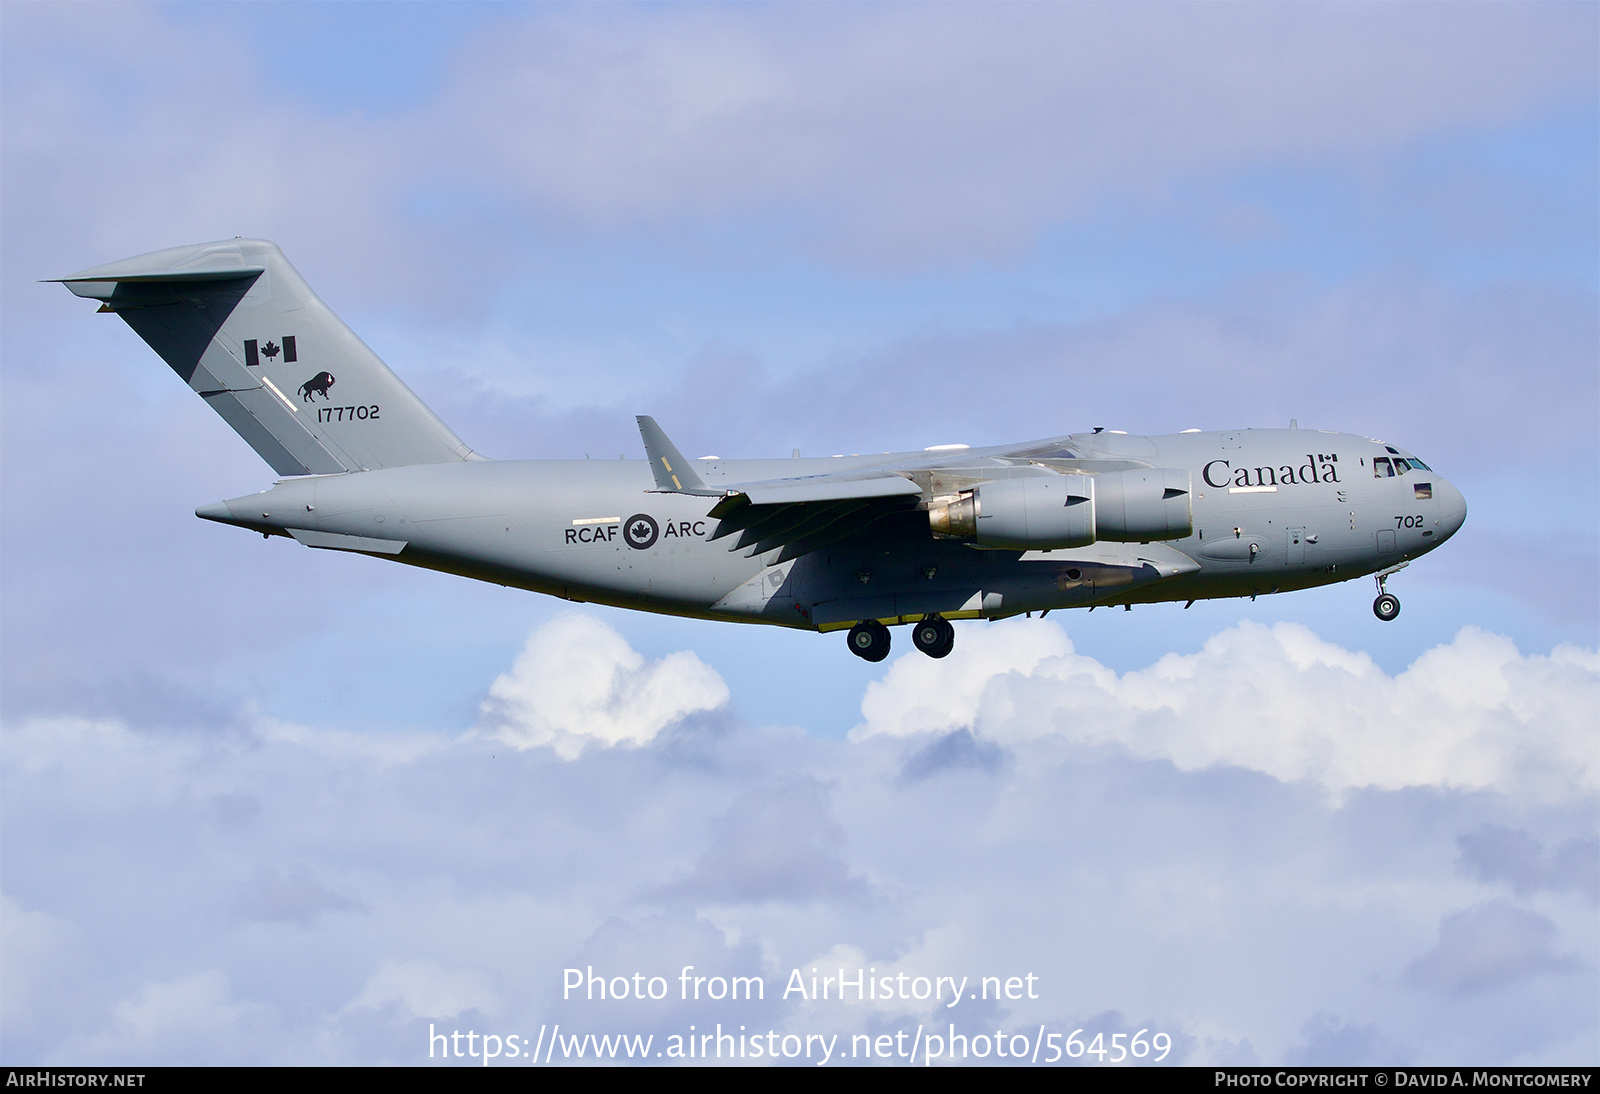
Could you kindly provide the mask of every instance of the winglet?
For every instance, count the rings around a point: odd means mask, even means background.
[[[708,489],[688,461],[664,433],[652,417],[640,415],[637,420],[647,457],[654,475],[657,491],[720,497],[725,491]]]

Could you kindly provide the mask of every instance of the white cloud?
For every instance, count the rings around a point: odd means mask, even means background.
[[[343,242],[326,263],[352,272],[384,269],[383,288],[426,276],[430,233],[404,215],[417,193],[450,188],[470,207],[490,194],[540,221],[603,229],[777,211],[807,223],[803,238],[856,265],[893,266],[1012,253],[1046,229],[1129,192],[1158,196],[1180,180],[1277,161],[1366,154],[1445,129],[1506,122],[1559,98],[1586,96],[1594,75],[1592,11],[1580,6],[1168,6],[1157,9],[1094,5],[974,7],[580,9],[498,20],[457,47],[441,93],[418,110],[370,121],[334,102],[317,111],[273,91],[270,60],[222,30],[172,26],[153,8],[119,4],[86,21],[75,12],[25,11],[8,19],[8,201],[55,209],[83,242],[86,262],[186,240],[268,232],[317,250],[325,239]],[[230,78],[198,97],[186,75],[201,56],[230,56]],[[93,69],[115,92],[61,64],[64,54]],[[113,170],[118,201],[103,200]],[[485,245],[496,233],[466,228]],[[483,274],[481,258],[458,269]]]
[[[1496,825],[1486,825],[1457,839],[1461,851],[1461,865],[1464,871],[1485,881],[1505,883],[1520,897],[1542,890],[1584,893],[1592,903],[1600,903],[1600,836],[1590,835],[1569,840],[1549,851],[1529,833]]]
[[[1600,656],[1568,645],[1547,656],[1523,656],[1507,638],[1465,627],[1450,644],[1430,650],[1405,671],[1390,678],[1367,657],[1325,642],[1303,626],[1242,624],[1210,639],[1199,654],[1166,656],[1150,668],[1119,675],[1075,652],[1062,629],[1047,621],[1014,622],[965,632],[954,656],[942,663],[907,655],[881,681],[869,684],[856,737],[962,729],[1005,743],[1057,737],[1079,744],[1121,746],[1137,757],[1169,759],[1186,771],[1222,764],[1251,768],[1283,780],[1311,780],[1337,792],[1370,785],[1390,789],[1418,786],[1531,791],[1571,799],[1600,789],[1594,716],[1600,708]]]
[[[273,1009],[257,1002],[236,999],[228,976],[220,969],[209,969],[171,979],[145,982],[133,995],[114,1003],[108,1027],[76,1043],[63,1057],[70,1060],[158,1062],[172,1060],[213,1063],[272,1058],[277,1045],[272,1044],[278,1029]]]
[[[1454,995],[1476,993],[1543,974],[1565,974],[1577,971],[1582,963],[1573,955],[1556,953],[1554,947],[1559,936],[1557,926],[1544,916],[1497,900],[1484,903],[1443,917],[1438,946],[1409,967],[1408,976],[1417,983]]]
[[[506,23],[463,50],[438,123],[458,165],[515,182],[518,192],[569,215],[604,224],[797,203],[820,215],[834,248],[876,265],[930,252],[1003,250],[1109,192],[1159,191],[1178,177],[1278,159],[1367,152],[1441,128],[1503,121],[1551,97],[1585,93],[1594,74],[1592,14],[1506,7],[1427,8],[1042,5],[1020,7],[672,9],[643,20],[610,12]]]
[[[874,733],[909,734],[923,732],[941,733],[974,725],[990,683],[995,677],[1010,673],[1031,675],[1043,661],[1072,656],[1073,645],[1063,629],[1052,624],[1032,626],[1012,625],[962,628],[954,659],[939,661],[903,655],[894,662],[884,679],[869,684],[861,707],[866,721],[851,734],[855,740]],[[1078,658],[1076,665],[1111,682],[1115,675],[1085,658]]]
[[[663,890],[663,894],[714,904],[772,901],[847,900],[864,898],[865,887],[859,877],[851,877],[843,855],[846,834],[829,812],[827,788],[814,779],[790,780],[761,786],[738,801],[713,826],[711,842],[688,878]]]
[[[667,727],[690,715],[725,706],[730,692],[720,676],[691,652],[681,651],[648,663],[616,632],[590,615],[566,614],[533,632],[510,672],[496,678],[482,707],[484,731],[517,748],[550,746],[564,759],[575,759],[587,744],[606,746],[646,744]]]
[[[414,1018],[451,1018],[469,1010],[492,1012],[495,1008],[499,997],[492,974],[482,968],[445,968],[436,962],[427,960],[386,961],[364,984],[360,993],[347,1005],[346,1010],[375,1009],[397,1004],[407,1016]]]
[[[1039,997],[938,1012],[962,1026],[1170,1032],[1182,1062],[1291,1058],[1534,1059],[1555,1062],[1590,1029],[1597,948],[1592,886],[1573,859],[1593,848],[1593,790],[1564,803],[1519,771],[1558,761],[1561,730],[1587,709],[1593,653],[1522,656],[1498,637],[1468,632],[1395,678],[1300,628],[1227,630],[1200,652],[1120,676],[1076,653],[1051,623],[968,626],[952,658],[903,657],[867,695],[868,731],[850,743],[749,726],[676,738],[672,748],[584,746],[646,739],[676,716],[724,702],[721,680],[708,668],[687,698],[654,686],[678,661],[649,661],[594,620],[574,615],[534,634],[507,687],[498,730],[551,745],[511,749],[480,731],[431,741],[237,718],[225,730],[176,732],[66,719],[5,726],[0,792],[7,873],[5,955],[27,981],[6,997],[7,1049],[20,1059],[413,1063],[425,1057],[429,1022],[534,1036],[547,1021],[575,1031],[673,1032],[715,1021],[797,1032],[909,1030],[937,1010],[924,999],[837,1007],[782,999],[791,969],[841,965],[915,977],[1038,974]],[[1362,770],[1319,719],[1330,708],[1356,741],[1388,738],[1385,764],[1437,780],[1330,796],[1321,788]],[[562,996],[566,968],[602,976],[660,975],[673,986],[670,1001],[601,1004]],[[689,964],[700,977],[765,976],[767,996],[756,1004],[677,1000],[678,973]],[[1420,754],[1445,732],[1422,716],[1460,725],[1456,747],[1504,770],[1483,789],[1455,789],[1442,774],[1474,764]],[[1469,1012],[1417,1005],[1441,991]],[[1192,734],[1172,731],[1179,710],[1197,718]],[[1511,732],[1527,735],[1524,754],[1504,748]],[[1530,1018],[1508,1029],[1508,1007]]]
[[[268,867],[261,867],[236,904],[235,911],[244,918],[264,922],[286,922],[308,928],[318,916],[329,912],[346,911],[357,907],[354,902],[316,881],[303,866],[287,873]]]
[[[58,973],[75,965],[77,933],[71,923],[61,917],[26,908],[8,896],[0,896],[0,961],[6,972],[0,979],[0,1028],[15,1030],[32,1028],[49,1013],[61,993]]]

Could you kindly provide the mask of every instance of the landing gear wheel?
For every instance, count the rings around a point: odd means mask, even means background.
[[[849,631],[848,644],[852,652],[868,662],[880,662],[888,656],[891,643],[891,637],[887,627],[876,621],[867,621],[858,624]]]
[[[1387,622],[1392,621],[1399,615],[1401,606],[1398,598],[1391,594],[1383,593],[1373,601],[1373,610],[1375,615],[1379,620]]]
[[[912,631],[913,642],[917,649],[932,658],[943,658],[952,651],[955,637],[952,625],[942,617],[935,616],[924,619],[916,624]]]

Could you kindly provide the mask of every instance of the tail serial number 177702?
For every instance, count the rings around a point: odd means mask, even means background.
[[[374,420],[379,418],[380,407],[376,405],[368,406],[334,406],[317,408],[317,422],[324,422],[354,420]]]

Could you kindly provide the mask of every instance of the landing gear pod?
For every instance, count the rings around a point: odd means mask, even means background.
[[[1193,532],[1190,474],[1187,470],[1164,468],[1116,473],[1043,475],[981,483],[960,495],[937,499],[929,511],[930,528],[936,537],[966,540],[983,546],[1021,550],[1045,550],[1084,547],[1098,540],[1136,542],[1184,538]]]

